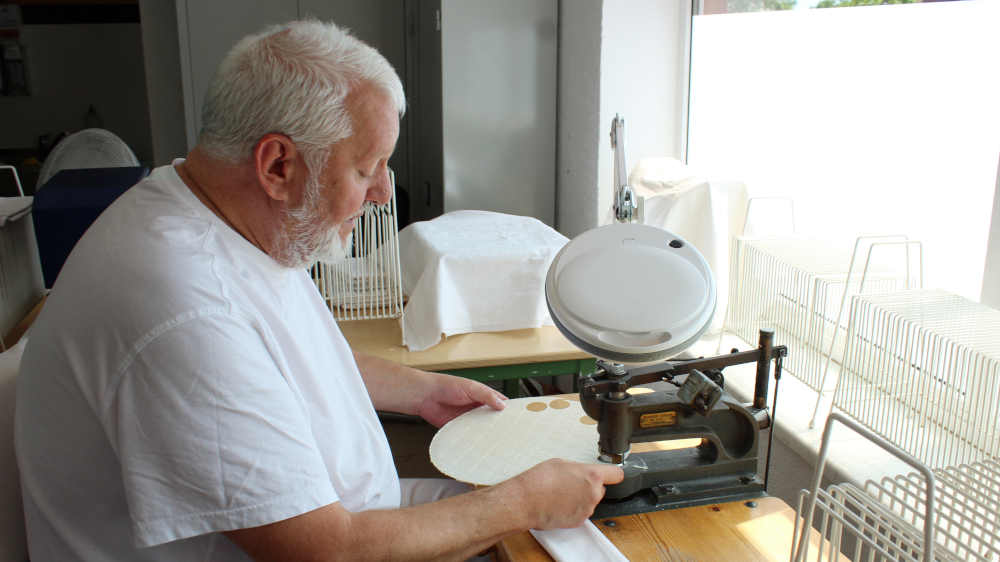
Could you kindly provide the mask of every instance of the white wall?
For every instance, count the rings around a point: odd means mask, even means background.
[[[981,302],[996,309],[1000,309],[1000,165],[998,165],[996,187],[994,195],[992,215],[986,255],[986,259],[981,294]]]
[[[403,75],[402,65],[405,55],[405,34],[402,2],[398,0],[368,0],[361,2],[354,0],[298,0],[298,17],[315,17],[325,21],[332,20],[342,27],[349,29],[352,35],[371,45],[377,45],[380,53],[396,68],[398,74]]]
[[[558,92],[557,116],[556,229],[570,237],[604,223],[611,203],[611,155],[608,135],[612,117],[618,112],[626,118],[626,148],[629,167],[646,156],[682,157],[685,120],[685,95],[687,88],[687,52],[690,3],[682,0],[564,0],[559,3]],[[154,137],[175,139],[175,133],[163,133],[162,127],[176,128],[175,110],[158,102],[152,111],[166,112],[166,116],[153,117]],[[202,86],[186,84],[184,106],[201,107],[194,100]],[[188,113],[188,143],[193,142],[195,110]],[[367,32],[363,17],[354,24],[360,36]],[[186,28],[181,24],[178,42],[188,41]],[[188,2],[181,1],[177,13],[184,19]],[[310,11],[313,3],[305,2],[302,11]],[[174,146],[177,142],[164,140],[164,146]],[[143,11],[152,0],[142,0]],[[179,65],[189,65],[193,62],[181,59]],[[225,38],[228,47],[234,39]],[[158,20],[156,25],[170,25]]]
[[[555,216],[556,98],[557,56],[557,5],[556,1],[522,0],[443,0],[441,6],[442,104],[444,189],[444,211],[479,209],[534,217],[552,226]]]
[[[626,164],[629,171],[641,159],[649,157],[681,157],[683,130],[683,95],[686,90],[687,70],[685,57],[690,3],[673,0],[605,0],[602,48],[600,121],[602,137],[599,147],[598,211],[602,224],[609,222],[614,190],[613,179],[613,154],[608,135],[612,119],[617,113],[625,119],[624,137]]]
[[[153,157],[145,88],[140,24],[134,23],[99,24],[26,25],[21,27],[21,41],[26,49],[26,59],[31,95],[27,97],[0,97],[0,148],[23,148],[36,146],[39,136],[45,133],[73,132],[84,128],[84,119],[90,104],[94,105],[103,121],[103,127],[113,132],[126,142],[141,161],[148,162]]]
[[[142,48],[146,71],[145,75],[153,156],[153,164],[157,166],[168,164],[175,158],[184,156],[188,150],[185,132],[184,101],[180,80],[180,57],[176,10],[173,0],[139,0],[142,35]]]
[[[573,0],[560,2],[559,24],[559,66],[557,140],[556,228],[565,235],[572,237],[598,224],[598,203],[597,199],[600,116],[601,55],[602,37],[601,29],[603,0]]]
[[[222,58],[239,39],[273,24],[278,24],[300,17],[314,17],[324,20],[332,19],[366,42],[379,45],[381,51],[401,74],[404,55],[402,10],[396,0],[373,0],[363,3],[346,0],[257,0],[253,10],[242,10],[243,4],[237,0],[205,2],[189,0],[140,0],[147,85],[150,91],[150,118],[157,164],[165,164],[175,157],[182,156],[195,144],[200,126],[202,105],[209,84]]]
[[[666,156],[680,159],[683,154],[687,81],[687,52],[690,3],[677,0],[594,0],[587,2],[563,2],[561,9],[559,144],[558,229],[570,237],[609,221],[613,191],[613,167],[609,136],[611,121],[617,113],[625,118],[626,165],[630,168],[641,158]]]
[[[232,1],[175,0],[177,8],[178,35],[181,48],[180,66],[182,70],[187,140],[189,149],[195,145],[201,122],[201,115],[205,94],[219,64],[224,56],[235,43],[248,34],[262,30],[266,26],[295,19],[298,14],[298,3],[293,0],[256,0],[251,7]]]

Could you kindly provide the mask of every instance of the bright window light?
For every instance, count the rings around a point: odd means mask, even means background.
[[[1000,33],[1000,2],[985,0],[827,9],[694,16],[688,164],[713,175],[743,179],[751,197],[784,196],[794,198],[796,224],[800,232],[850,246],[859,234],[905,233],[924,242],[925,287],[942,288],[979,300],[1000,152]]]

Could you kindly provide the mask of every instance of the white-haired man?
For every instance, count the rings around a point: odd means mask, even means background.
[[[438,425],[480,404],[503,408],[502,395],[485,386],[465,379],[413,370],[372,358],[353,356],[303,268],[314,260],[342,258],[354,219],[366,202],[383,203],[391,196],[386,165],[396,143],[404,99],[398,76],[378,53],[332,25],[309,21],[277,27],[244,39],[226,56],[208,93],[199,145],[184,159],[158,169],[114,203],[82,238],[67,261],[29,339],[20,375],[15,432],[32,560],[194,560],[459,559],[475,554],[505,535],[526,529],[575,526],[585,520],[603,494],[603,485],[622,479],[619,467],[548,461],[500,485],[419,505],[405,506],[412,490],[402,490],[374,408],[418,415]]]

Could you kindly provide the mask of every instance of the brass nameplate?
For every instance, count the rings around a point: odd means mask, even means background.
[[[640,428],[648,428],[675,425],[677,416],[676,411],[668,411],[666,412],[644,414],[640,416]]]

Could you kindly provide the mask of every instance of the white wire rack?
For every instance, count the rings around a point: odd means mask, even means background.
[[[310,270],[313,279],[336,320],[355,320],[381,318],[397,318],[403,315],[403,298],[400,263],[396,202],[394,195],[386,205],[365,205],[364,214],[355,221],[353,250],[351,256],[335,264],[317,262]],[[395,185],[394,176],[390,173],[391,184]]]
[[[817,560],[901,560],[905,561],[955,560],[1000,561],[1000,538],[997,519],[1000,514],[1000,465],[992,461],[946,468],[932,471],[917,460],[856,422],[839,413],[833,413],[827,421],[819,459],[811,490],[803,490],[800,495],[791,554],[791,561]],[[848,426],[914,467],[918,472],[885,478],[879,483],[868,481],[863,489],[851,484],[836,484],[822,491],[819,487],[827,455],[831,430],[836,421]]]
[[[937,548],[944,550],[961,560],[1000,561],[1000,464],[994,461],[976,463],[935,470],[936,486],[936,515],[934,522]],[[865,488],[866,493],[916,529],[924,525],[924,508],[927,496],[923,481],[919,474],[910,474],[884,478],[880,483],[867,482]]]
[[[1000,457],[1000,331],[1000,312],[957,295],[937,290],[914,290],[882,295],[860,295],[852,298],[847,348],[832,404],[934,469]]]
[[[21,184],[17,170],[13,165],[0,164],[0,170],[8,170],[12,173],[19,196],[24,196],[23,186]]]
[[[815,240],[793,237],[762,239],[740,237],[735,240],[731,258],[731,274],[729,303],[722,330],[731,331],[746,341],[752,341],[759,329],[766,326],[775,330],[775,343],[787,345],[796,352],[787,357],[786,370],[818,393],[823,391],[828,384],[829,358],[840,362],[846,330],[842,322],[844,303],[848,295],[860,292],[886,292],[919,285],[922,281],[922,258],[918,243],[900,235],[886,236],[862,236],[856,240],[852,252]],[[891,255],[881,249],[896,245],[901,251]]]
[[[8,343],[2,340],[8,333],[38,301],[45,293],[33,223],[31,216],[32,198],[23,196],[23,189],[15,167],[0,164],[0,170],[9,169],[13,175],[20,197],[4,197],[1,205],[3,214],[0,218],[0,351],[5,350]]]
[[[935,479],[933,473],[918,461],[853,420],[835,412],[828,417],[811,489],[800,494],[790,557],[791,562],[834,560],[874,560],[928,561],[941,558],[935,550],[935,528],[933,524],[935,516]],[[836,422],[842,423],[882,447],[920,472],[925,493],[923,524],[922,532],[852,484],[839,484],[822,491],[820,485],[829,449],[831,431]],[[815,553],[810,556],[810,547],[815,547]],[[812,528],[819,532],[818,540]]]

